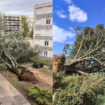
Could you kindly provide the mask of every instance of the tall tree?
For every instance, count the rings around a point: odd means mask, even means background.
[[[6,21],[0,17],[0,32],[5,32],[7,30],[8,26]]]
[[[70,52],[71,58],[72,56],[72,61],[67,62],[65,66],[66,71],[67,70],[71,70],[71,71],[75,70],[79,70],[81,67],[83,71],[87,72],[91,72],[91,70],[92,70],[96,71],[100,69],[101,71],[105,70],[103,69],[105,65],[105,50],[104,52],[105,44],[105,29],[103,24],[98,24],[94,29],[89,27],[85,27],[83,28],[77,27],[77,29],[75,29],[77,34],[76,39],[74,43]],[[98,69],[93,69],[96,67]],[[68,49],[69,48],[65,49],[68,50]]]
[[[24,37],[28,37],[29,35],[29,28],[26,16],[22,16],[21,19],[21,27],[20,34]]]

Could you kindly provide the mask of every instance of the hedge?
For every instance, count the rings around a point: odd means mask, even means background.
[[[47,66],[51,66],[51,61],[44,60],[40,59],[37,59],[32,57],[31,59],[30,57],[30,61],[34,63],[34,62],[38,63],[42,65],[43,64]]]

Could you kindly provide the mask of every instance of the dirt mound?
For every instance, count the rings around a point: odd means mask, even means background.
[[[20,74],[20,80],[28,81],[35,84],[39,81],[35,78],[35,77],[33,73],[28,70],[22,70]]]
[[[63,70],[64,68],[65,56],[63,55],[59,56],[55,55],[53,58],[53,69],[54,71],[58,71],[58,72]]]

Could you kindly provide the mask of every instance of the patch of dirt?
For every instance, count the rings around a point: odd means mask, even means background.
[[[37,69],[29,70],[29,71],[34,73],[35,77],[39,80],[45,83],[46,83],[52,87],[53,85],[53,75],[52,71],[45,68],[41,68],[43,69]]]
[[[29,88],[35,85],[37,85],[44,89],[48,89],[51,93],[52,91],[53,87],[52,89],[52,84],[50,82],[51,82],[52,82],[52,76],[50,76],[46,77],[43,73],[40,72],[40,69],[39,71],[35,70],[33,71],[35,75],[35,76],[38,80],[38,83],[37,84],[33,84],[29,82],[23,81],[19,81],[17,75],[16,75],[13,73],[9,71],[1,70],[3,71],[0,71],[1,74],[15,87],[25,98],[29,103],[34,105],[38,105],[39,104],[35,103],[35,101],[31,99],[28,98],[28,93],[23,90],[27,87]],[[51,80],[49,82],[47,81]]]

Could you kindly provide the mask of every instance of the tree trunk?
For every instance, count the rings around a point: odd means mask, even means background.
[[[86,75],[88,74],[82,71],[78,68],[75,66],[78,64],[83,60],[81,59],[75,59],[75,60],[68,62],[64,67],[65,70],[71,72],[71,73],[75,73],[76,72],[80,74]]]
[[[17,75],[20,80],[20,74],[16,67],[13,67],[9,69],[11,70],[11,71]]]

